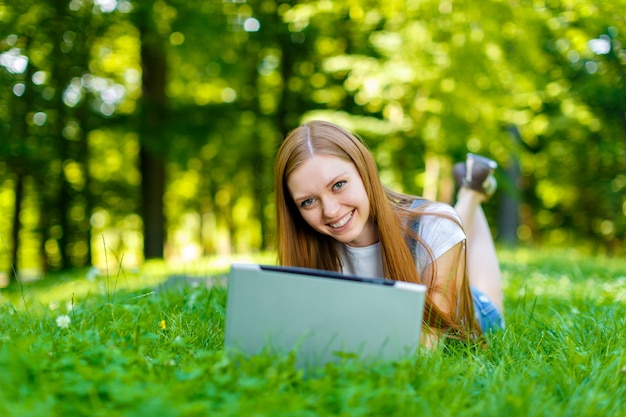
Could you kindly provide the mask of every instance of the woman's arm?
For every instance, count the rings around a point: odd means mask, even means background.
[[[465,278],[465,258],[464,254],[465,248],[465,240],[458,243],[443,254],[426,267],[422,276],[422,281],[427,287],[433,302],[445,316],[449,317],[460,325],[459,308],[459,303],[462,285]],[[444,335],[443,330],[424,325],[421,334],[421,344],[428,348],[436,347],[442,339]]]
[[[423,283],[427,286],[433,301],[440,310],[449,317],[457,317],[458,302],[465,273],[465,240],[455,245],[436,259],[429,265],[425,268],[422,278]]]

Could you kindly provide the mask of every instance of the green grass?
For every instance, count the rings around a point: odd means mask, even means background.
[[[522,250],[501,252],[505,280],[507,330],[493,335],[488,351],[459,346],[431,351],[420,351],[412,358],[401,362],[364,364],[354,359],[328,365],[309,376],[294,367],[294,358],[265,355],[249,358],[225,354],[222,349],[225,313],[226,291],[222,286],[170,286],[160,290],[158,285],[164,278],[162,265],[135,272],[113,272],[88,281],[84,272],[22,287],[13,287],[0,293],[0,416],[312,416],[325,415],[356,416],[626,416],[626,262],[622,259],[595,258],[572,250]],[[204,265],[194,271],[218,276],[225,270]],[[67,329],[57,326],[56,319],[65,314],[71,320]]]

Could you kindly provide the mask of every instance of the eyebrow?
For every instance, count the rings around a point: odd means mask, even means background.
[[[326,187],[330,187],[336,183],[337,181],[338,183],[338,179],[342,177],[346,177],[348,175],[348,171],[346,171],[342,173],[337,175],[334,177],[327,183]]]
[[[333,185],[337,182],[338,182],[338,179],[342,177],[346,177],[349,173],[350,172],[346,171],[335,176],[329,181],[327,182],[326,187],[327,188],[331,187]],[[293,200],[297,202],[300,201],[310,198],[308,194],[307,194],[303,196],[294,197],[292,196]]]

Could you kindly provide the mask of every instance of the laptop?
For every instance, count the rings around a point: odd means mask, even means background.
[[[266,353],[281,355],[293,352],[299,367],[316,367],[348,357],[357,357],[363,361],[398,360],[414,354],[419,343],[424,307],[426,287],[422,285],[391,280],[368,278],[312,269],[252,264],[232,264],[228,280],[225,335],[225,349],[251,355]]]

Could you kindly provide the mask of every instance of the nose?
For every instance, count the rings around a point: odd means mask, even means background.
[[[332,198],[325,198],[322,202],[323,215],[327,218],[332,219],[337,216],[340,212],[340,205],[336,199]]]

